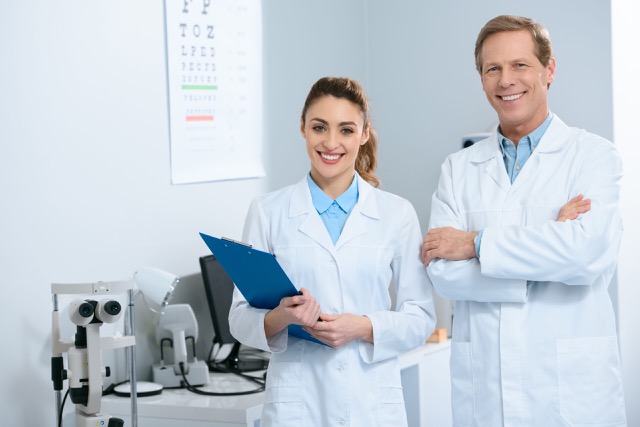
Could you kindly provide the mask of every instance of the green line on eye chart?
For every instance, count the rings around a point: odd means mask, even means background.
[[[219,86],[215,85],[183,85],[182,84],[181,89],[186,90],[217,90]]]

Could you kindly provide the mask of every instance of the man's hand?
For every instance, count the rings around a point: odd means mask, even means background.
[[[319,304],[311,295],[307,289],[300,288],[301,295],[283,298],[278,306],[266,314],[264,320],[265,331],[267,338],[270,338],[291,324],[295,324],[305,326],[312,326],[318,321],[321,311]]]
[[[313,337],[334,348],[338,348],[343,346],[354,340],[358,339],[369,342],[373,342],[373,330],[371,322],[369,318],[365,316],[360,316],[349,313],[335,315],[321,314],[320,319],[313,327],[304,327]]]
[[[588,212],[591,208],[591,199],[584,199],[582,193],[567,202],[561,209],[556,220],[562,222],[569,220],[574,220],[581,214]]]
[[[477,232],[467,232],[450,227],[430,229],[426,236],[425,236],[421,250],[421,259],[426,267],[432,259],[439,258],[453,260],[462,260],[471,259],[476,256],[474,241]]]

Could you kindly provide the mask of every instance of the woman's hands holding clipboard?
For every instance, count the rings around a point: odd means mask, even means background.
[[[293,324],[300,325],[304,327],[312,326],[320,319],[321,313],[320,305],[311,295],[307,289],[301,288],[300,290],[301,294],[289,297],[282,298],[279,305],[267,313],[264,320],[266,336],[270,338],[287,327],[288,325]]]
[[[361,316],[349,313],[335,315],[325,314],[321,314],[319,320],[310,326],[305,326],[303,329],[310,333],[313,337],[334,348],[338,348],[343,346],[354,340],[361,340],[373,343],[373,329],[372,324],[369,318],[365,316]]]
[[[348,313],[333,315],[321,313],[320,305],[311,295],[307,289],[301,287],[299,295],[282,298],[279,305],[266,314],[264,320],[266,336],[270,338],[284,329],[291,324],[299,325],[316,339],[334,348],[338,348],[358,339],[369,342],[373,342],[373,329],[369,317]]]

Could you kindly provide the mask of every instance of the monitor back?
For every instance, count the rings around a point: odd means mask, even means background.
[[[214,341],[220,344],[230,344],[238,342],[230,333],[228,318],[234,289],[234,285],[231,279],[226,273],[214,255],[207,255],[199,258],[202,276],[215,334]]]

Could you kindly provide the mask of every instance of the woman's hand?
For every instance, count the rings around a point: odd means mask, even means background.
[[[371,322],[369,318],[365,316],[361,316],[349,313],[336,315],[320,314],[320,321],[311,326],[303,328],[313,336],[313,337],[334,348],[338,348],[343,346],[354,340],[358,339],[369,342],[373,342],[373,330]]]
[[[305,326],[312,326],[318,321],[321,311],[319,305],[306,288],[300,288],[301,295],[282,298],[279,305],[265,315],[264,322],[265,331],[267,338],[270,338],[291,324],[295,324]]]

